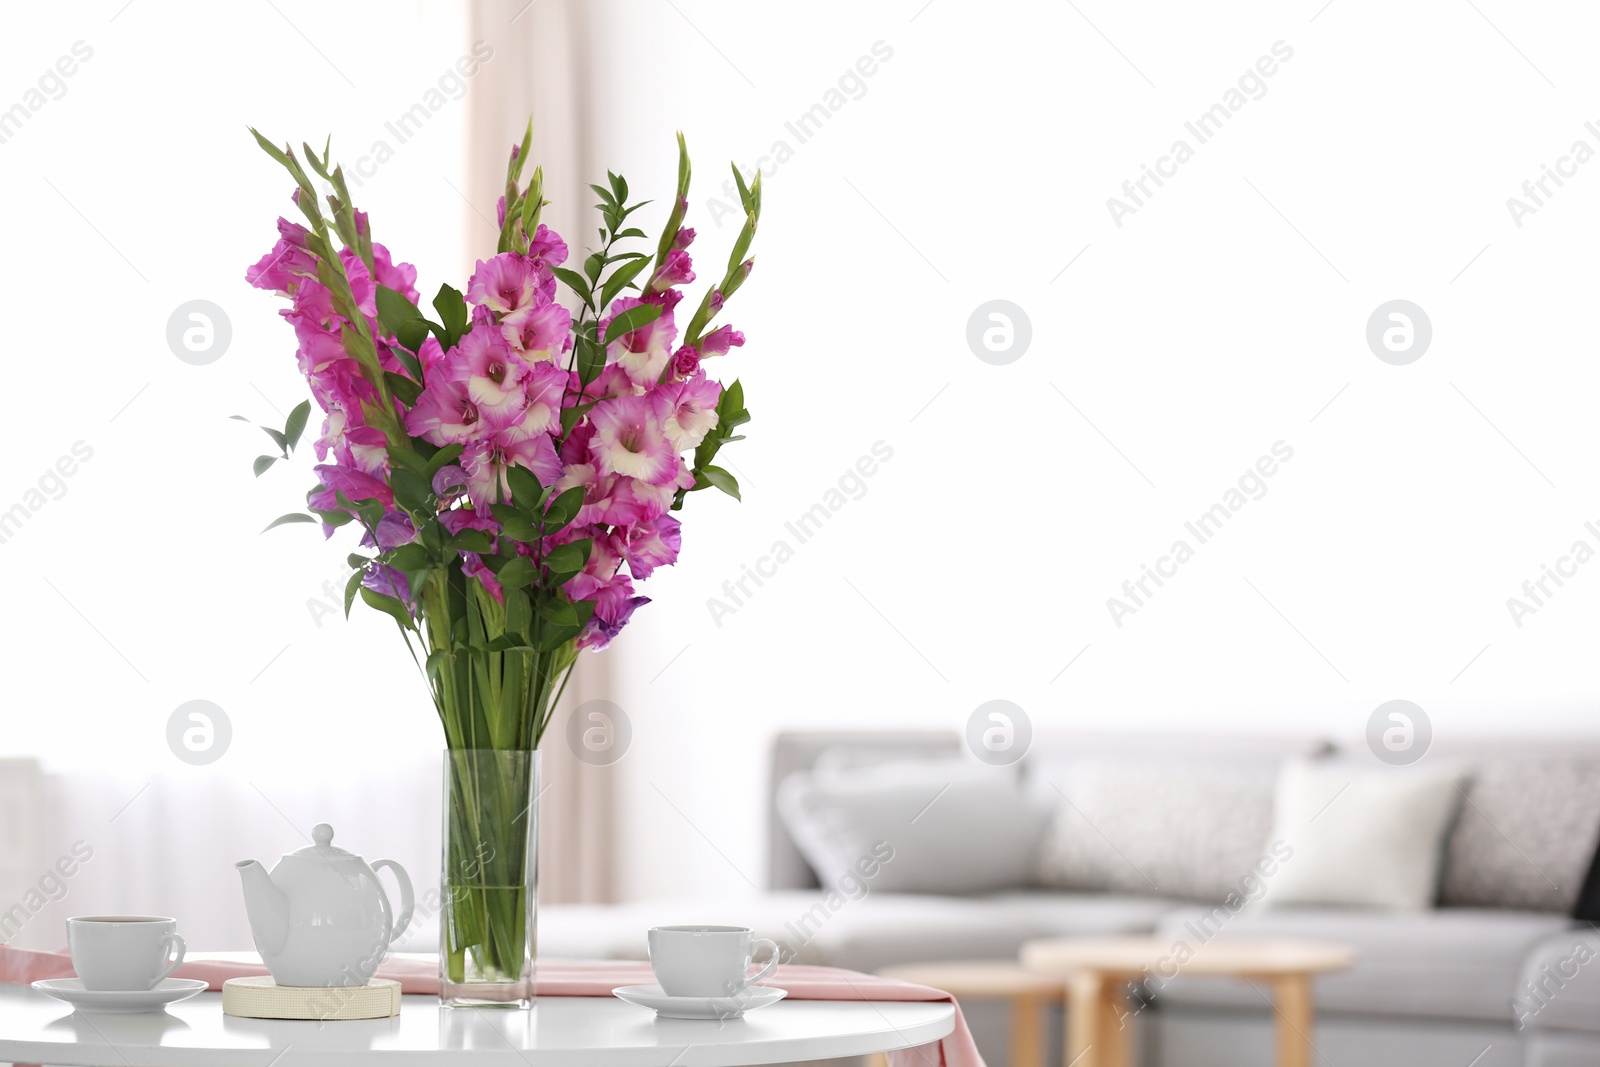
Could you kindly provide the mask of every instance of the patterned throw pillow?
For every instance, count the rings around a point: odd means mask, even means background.
[[[1039,874],[1043,884],[1065,888],[1217,901],[1238,889],[1265,850],[1273,823],[1276,767],[1268,764],[1194,764],[1177,761],[1086,760],[1066,766],[1051,784],[1058,806],[1042,847]]]
[[[1529,755],[1486,759],[1476,763],[1455,828],[1447,840],[1440,903],[1455,906],[1497,907],[1568,913],[1577,897],[1600,839],[1600,759]]]

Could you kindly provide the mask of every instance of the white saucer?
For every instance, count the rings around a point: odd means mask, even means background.
[[[751,986],[741,996],[717,998],[697,997],[675,997],[666,995],[659,985],[634,985],[614,988],[612,994],[628,1003],[653,1009],[661,1018],[693,1020],[722,1020],[739,1018],[746,1011],[768,1006],[781,1000],[787,995],[785,990],[766,986]]]
[[[86,990],[79,978],[34,981],[31,988],[53,998],[65,1002],[82,1011],[108,1013],[140,1013],[161,1011],[168,1005],[193,997],[207,988],[208,982],[192,979],[165,979],[151,990],[111,991]]]

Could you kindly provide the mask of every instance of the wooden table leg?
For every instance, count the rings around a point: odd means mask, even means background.
[[[1010,1010],[1011,1014],[1010,1067],[1045,1067],[1045,1000],[1037,994],[1021,994],[1011,998]]]
[[[1278,1067],[1312,1067],[1312,1034],[1315,1023],[1311,978],[1307,973],[1276,975],[1272,980],[1276,1013],[1277,1057]]]
[[[1127,1067],[1131,1018],[1126,1009],[1125,980],[1121,977],[1081,971],[1073,976],[1068,987],[1066,1067]]]
[[[1091,972],[1080,972],[1071,977],[1067,992],[1067,1038],[1065,1055],[1067,1067],[1112,1067],[1102,1058],[1101,1039],[1104,1020],[1101,1008],[1104,977]]]
[[[1105,976],[1101,992],[1102,1043],[1104,1048],[1102,1063],[1107,1067],[1127,1067],[1130,1063],[1132,1017],[1127,1010],[1126,979],[1115,976]]]

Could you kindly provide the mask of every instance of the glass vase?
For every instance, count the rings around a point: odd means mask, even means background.
[[[440,998],[445,1006],[531,1008],[535,1000],[538,810],[540,755],[536,750],[453,749],[445,752],[441,889]]]

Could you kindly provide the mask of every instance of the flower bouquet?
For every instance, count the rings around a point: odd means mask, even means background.
[[[418,307],[417,271],[374,241],[368,217],[352,204],[342,170],[305,144],[302,159],[255,133],[257,142],[295,179],[293,200],[308,225],[278,219],[278,243],[245,275],[250,284],[287,298],[300,368],[323,415],[307,512],[284,515],[270,525],[320,522],[326,535],[351,522],[363,531],[344,595],[346,615],[356,597],[393,618],[429,685],[446,739],[441,995],[450,1004],[529,1004],[532,998],[539,745],[579,652],[606,648],[644,603],[634,585],[677,559],[682,539],[677,513],[689,493],[712,486],[738,498],[736,479],[712,461],[748,419],[739,382],[721,386],[701,364],[745,343],[742,332],[712,323],[749,275],[762,188],[733,171],[746,216],[725,270],[680,328],[682,287],[695,280],[685,225],[691,164],[680,133],[676,197],[654,248],[630,217],[648,202],[629,203],[628,183],[615,173],[595,189],[601,223],[598,246],[570,270],[567,244],[543,223],[543,169],[522,184],[532,123],[507,167],[496,255],[478,262],[463,294],[447,284],[432,298],[433,319]],[[296,450],[310,414],[309,400],[295,408],[282,428],[264,427],[278,452],[255,460],[256,476]]]

